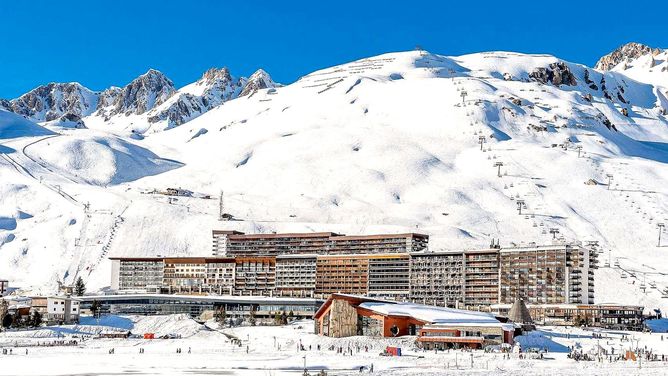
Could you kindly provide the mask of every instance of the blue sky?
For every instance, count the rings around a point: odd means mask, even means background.
[[[460,1],[455,5],[443,1],[287,1],[142,1],[138,0],[94,1],[11,1],[0,0],[0,98],[13,98],[41,84],[52,82],[77,81],[94,90],[100,90],[112,85],[121,86],[150,68],[161,70],[179,86],[195,81],[208,67],[228,66],[234,75],[248,75],[258,68],[264,68],[279,82],[288,83],[316,69],[387,52],[413,49],[417,44],[434,53],[450,55],[492,50],[507,50],[530,53],[549,53],[570,61],[593,65],[598,57],[629,41],[636,41],[653,46],[668,48],[668,2],[626,1],[617,5],[615,1],[594,2],[562,0],[541,5],[536,1]]]

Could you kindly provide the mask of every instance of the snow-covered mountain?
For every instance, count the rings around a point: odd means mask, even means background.
[[[109,285],[109,255],[204,255],[210,253],[210,230],[216,228],[256,231],[331,231],[349,233],[416,231],[429,234],[431,250],[485,247],[496,237],[504,244],[561,241],[597,241],[602,265],[597,272],[596,300],[668,308],[659,290],[668,287],[668,267],[664,267],[666,247],[657,247],[658,222],[668,222],[668,128],[665,73],[655,70],[662,62],[640,74],[643,55],[634,57],[630,69],[599,70],[546,55],[489,52],[453,57],[414,50],[372,57],[313,72],[286,86],[276,86],[261,73],[243,83],[220,70],[212,71],[143,114],[116,115],[107,120],[95,113],[82,118],[89,129],[35,124],[21,118],[23,132],[0,132],[0,275],[26,287],[70,282],[79,274],[95,289]],[[170,186],[194,192],[192,197],[168,197],[160,193]],[[218,197],[223,190],[224,209],[235,221],[218,222]],[[204,98],[222,98],[221,104],[202,112]],[[527,204],[519,216],[517,199]],[[639,289],[644,280],[657,288]],[[148,120],[167,110],[156,124]],[[549,229],[560,231],[555,241]],[[5,114],[16,123],[17,115]]]
[[[235,78],[231,76],[227,68],[218,69],[213,68],[204,73],[201,79],[179,90],[175,88],[173,82],[162,73],[152,68],[123,87],[111,87],[100,92],[95,92],[77,83],[51,83],[34,89],[18,98],[11,100],[0,99],[0,108],[23,116],[35,122],[49,122],[51,126],[75,126],[79,128],[85,128],[84,118],[91,115],[92,124],[99,124],[103,130],[109,124],[123,123],[122,130],[140,133],[150,128],[133,127],[134,121],[145,124],[166,123],[163,128],[155,127],[161,130],[180,125],[231,99],[250,94],[260,89],[278,86],[264,70],[260,69],[248,78],[243,77]]]
[[[181,89],[165,103],[153,109],[148,115],[148,123],[164,123],[164,127],[159,129],[168,129],[182,124],[220,105],[225,102],[238,97],[252,94],[258,90],[268,88],[273,88],[278,86],[267,73],[260,69],[248,78],[235,78],[231,76],[227,68],[217,69],[213,68],[204,73],[201,79]]]
[[[89,115],[94,111],[97,106],[97,93],[90,90],[77,83],[51,83],[36,88],[14,100],[6,101],[4,107],[13,112],[35,121],[50,121],[55,120],[66,114],[73,114],[81,117]]]

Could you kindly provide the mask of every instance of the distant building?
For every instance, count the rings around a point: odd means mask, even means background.
[[[79,322],[80,312],[80,300],[76,298],[61,296],[50,296],[48,297],[31,297],[30,300],[31,310],[37,311],[42,315],[42,319],[47,325],[64,324],[74,324]]]
[[[334,254],[387,253],[409,253],[423,250],[427,248],[428,236],[416,233],[348,236],[330,232],[314,233],[255,234],[245,234],[234,231],[221,231],[213,230],[213,255],[233,257],[240,256],[250,257],[259,256],[273,256],[297,254],[322,254],[327,255]]]
[[[332,294],[314,315],[315,323],[315,332],[320,335],[339,338],[360,335],[375,337],[392,337],[408,335],[416,335],[418,345],[427,349],[439,349],[469,347],[474,348],[481,348],[487,345],[498,345],[504,343],[512,343],[515,327],[511,324],[504,324],[492,315],[488,313],[469,311],[411,303],[401,303],[345,294]]]

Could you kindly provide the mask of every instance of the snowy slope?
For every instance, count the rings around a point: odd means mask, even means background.
[[[657,222],[668,221],[668,126],[661,97],[663,89],[644,77],[633,78],[615,70],[603,72],[546,55],[491,52],[452,57],[414,51],[377,56],[310,73],[289,86],[259,89],[214,108],[174,128],[137,137],[131,142],[115,136],[120,146],[124,141],[136,147],[118,146],[139,158],[178,161],[181,165],[139,174],[127,171],[116,181],[112,159],[83,158],[89,167],[77,172],[81,139],[96,146],[106,123],[98,115],[85,118],[88,129],[62,129],[63,135],[44,140],[42,135],[3,142],[34,177],[7,164],[0,164],[0,188],[11,193],[0,204],[4,218],[14,218],[19,210],[34,216],[0,231],[15,238],[0,247],[0,261],[12,260],[14,267],[0,262],[0,274],[27,288],[55,277],[69,283],[80,274],[96,289],[109,285],[108,255],[209,255],[211,228],[222,228],[246,231],[330,231],[353,233],[416,231],[430,234],[431,250],[485,247],[496,237],[504,244],[553,241],[549,229],[556,228],[564,241],[599,241],[602,267],[597,273],[597,300],[668,308],[657,289],[668,288],[668,268],[662,266],[666,249],[657,247]],[[179,187],[216,198],[223,190],[225,210],[239,221],[218,222],[218,201],[198,195],[170,200],[159,192],[169,187]],[[119,126],[143,132],[150,127],[146,117],[130,115]],[[48,251],[37,224],[54,232]],[[523,199],[528,207],[518,216],[516,200]],[[28,268],[44,271],[39,277],[20,272]],[[56,260],[34,257],[48,252],[60,255]],[[611,266],[616,259],[624,270],[604,267],[609,258]],[[647,293],[638,288],[645,279]],[[500,178],[495,162],[502,162]],[[144,172],[143,161],[135,167]]]

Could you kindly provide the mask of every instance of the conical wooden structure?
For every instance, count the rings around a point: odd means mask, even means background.
[[[523,300],[520,298],[515,301],[508,314],[508,317],[510,321],[520,324],[532,324],[533,322],[528,309]]]

